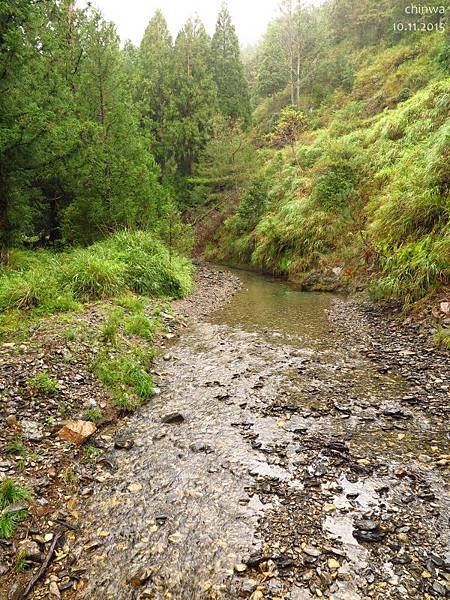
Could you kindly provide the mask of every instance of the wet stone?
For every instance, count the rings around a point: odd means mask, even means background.
[[[213,448],[208,444],[204,442],[195,442],[190,445],[190,450],[195,453],[202,453],[209,454],[214,452]]]
[[[115,436],[114,443],[114,447],[117,449],[123,449],[128,450],[132,448],[134,444],[134,442],[133,438],[129,435],[125,433],[120,433]]]
[[[175,412],[165,415],[162,419],[162,423],[167,424],[180,424],[185,421],[185,417],[179,412]]]

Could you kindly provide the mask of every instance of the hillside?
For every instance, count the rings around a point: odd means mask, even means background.
[[[222,226],[206,244],[206,255],[216,260],[248,265],[282,275],[315,289],[333,289],[338,285],[352,288],[367,283],[374,298],[399,300],[407,306],[424,298],[444,299],[448,291],[450,248],[449,210],[450,173],[450,80],[443,54],[443,34],[411,34],[392,46],[383,42],[356,49],[346,40],[328,50],[321,61],[330,63],[338,56],[343,57],[352,73],[351,83],[338,85],[318,103],[307,93],[300,97],[297,118],[300,122],[297,135],[286,129],[288,91],[282,91],[259,102],[254,113],[254,126],[249,135],[259,148],[255,159],[259,166],[241,187],[238,201],[223,203],[215,214],[216,224],[224,219]]]

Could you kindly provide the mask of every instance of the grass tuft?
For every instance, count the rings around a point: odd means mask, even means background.
[[[46,373],[40,373],[28,379],[28,385],[36,392],[40,393],[44,395],[51,395],[55,393],[58,389],[58,385],[57,381],[52,378]]]
[[[5,478],[0,484],[0,538],[5,539],[12,537],[18,523],[27,517],[28,513],[28,505],[31,500],[31,494],[26,488],[20,485],[10,478]]]
[[[157,319],[151,319],[141,313],[142,314],[136,314],[129,316],[125,322],[125,331],[130,334],[139,336],[147,340],[151,341],[154,337],[157,330],[160,324]]]

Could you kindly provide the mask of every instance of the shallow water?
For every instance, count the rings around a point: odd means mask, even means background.
[[[88,587],[80,597],[103,599],[149,598],[187,600],[205,598],[248,598],[258,584],[265,598],[307,598],[319,596],[354,599],[368,597],[422,598],[420,569],[425,570],[427,552],[444,553],[447,528],[445,516],[448,505],[441,473],[434,468],[434,458],[447,448],[443,424],[434,415],[425,416],[404,408],[405,418],[393,419],[382,416],[383,407],[398,407],[409,385],[396,375],[380,375],[373,365],[333,330],[326,314],[335,298],[331,294],[301,293],[285,283],[251,273],[237,272],[244,286],[227,307],[189,330],[157,364],[162,393],[126,423],[136,443],[131,451],[115,451],[119,469],[108,475],[86,507],[87,528],[99,547],[84,554],[92,570]],[[359,543],[354,536],[354,519],[364,517],[380,521],[394,549],[384,545]],[[240,572],[251,554],[264,553],[278,565],[280,555],[288,553],[294,564],[289,570],[269,565]],[[389,561],[398,555],[397,531],[404,523],[413,544],[405,550],[411,561],[393,566]],[[162,424],[163,416],[176,410],[186,418],[182,424]],[[302,544],[320,547],[321,555],[312,559],[302,551]],[[350,449],[339,453],[327,450],[330,440],[343,442]],[[145,569],[145,580],[136,588],[129,581],[139,569]],[[327,561],[333,556],[339,560],[339,571],[329,569]],[[404,504],[400,499],[413,490],[414,500]],[[402,464],[408,473],[400,477],[394,474]],[[441,572],[431,572],[432,581],[440,581]],[[430,497],[421,501],[420,490]]]

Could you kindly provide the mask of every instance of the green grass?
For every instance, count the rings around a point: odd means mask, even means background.
[[[27,505],[31,502],[31,494],[26,488],[20,485],[10,478],[5,478],[0,484],[0,538],[5,539],[9,539],[13,535],[18,523],[27,517],[28,511]],[[17,505],[24,505],[24,508],[17,509]]]
[[[436,333],[434,334],[433,339],[436,344],[443,347],[443,348],[450,349],[450,329],[448,328],[443,327],[439,327]]]
[[[100,454],[101,450],[98,448],[94,446],[87,444],[83,447],[83,458],[87,461],[92,461],[96,459],[96,457]]]
[[[17,557],[16,562],[16,570],[18,573],[22,573],[28,570],[31,566],[31,562],[32,561],[28,560],[26,552],[22,551],[21,551]]]
[[[153,339],[157,330],[160,325],[159,321],[156,319],[151,319],[141,313],[142,314],[135,314],[128,317],[125,322],[125,331],[130,334],[138,336],[150,341]]]
[[[120,325],[123,318],[123,311],[120,309],[114,309],[109,314],[100,328],[100,336],[101,340],[105,343],[116,344]]]
[[[148,303],[148,299],[142,296],[137,295],[130,292],[118,297],[114,299],[114,302],[119,305],[119,306],[128,310],[132,313],[138,313],[142,312]]]
[[[323,128],[311,130],[297,146],[294,158],[290,147],[277,152],[261,149],[262,165],[242,195],[242,201],[228,217],[208,247],[209,256],[216,259],[253,265],[300,281],[311,271],[327,271],[336,266],[343,267],[347,279],[370,279],[370,293],[374,299],[395,299],[408,307],[450,284],[450,120],[450,80],[444,76],[435,59],[439,36],[431,36],[426,39],[414,41],[367,55],[357,73],[354,91],[346,96],[330,96],[316,112],[314,122]]]
[[[123,231],[83,249],[76,249],[63,253],[38,252],[13,251],[10,268],[0,268],[0,338],[8,335],[18,327],[22,329],[25,321],[47,314],[80,310],[83,303],[118,297],[117,303],[133,313],[141,312],[148,302],[139,295],[158,297],[179,298],[185,296],[192,288],[193,269],[189,260],[176,254],[171,255],[165,245],[151,233],[140,231]]]
[[[36,392],[47,396],[55,394],[58,389],[58,382],[54,379],[50,377],[47,373],[43,372],[36,375],[28,379],[28,385]]]
[[[113,396],[114,401],[117,406],[126,410],[134,410],[143,402],[152,397],[154,387],[151,375],[147,372],[146,368],[136,356],[121,356],[114,358],[109,358],[105,356],[99,359],[94,368],[95,373],[105,387],[111,391]]]
[[[67,341],[75,341],[77,338],[77,329],[70,327],[72,328],[67,328],[64,332],[64,336]]]
[[[13,454],[20,457],[25,457],[27,454],[27,450],[20,439],[20,438],[16,437],[16,438],[7,444],[5,448],[5,452],[9,454]]]
[[[101,423],[103,419],[103,414],[101,410],[96,408],[86,408],[83,414],[84,419],[91,421],[97,424]]]
[[[111,297],[123,291],[125,287],[125,265],[112,257],[111,258],[102,256],[92,248],[84,250],[77,250],[71,253],[61,267],[60,280],[62,286],[66,286],[73,294],[77,298],[83,301],[89,301]]]

